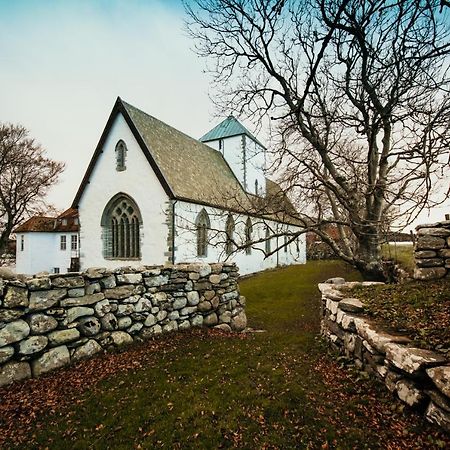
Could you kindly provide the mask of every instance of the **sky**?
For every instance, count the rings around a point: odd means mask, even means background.
[[[205,63],[192,50],[193,44],[183,28],[184,11],[180,0],[0,0],[0,122],[20,123],[30,130],[30,135],[43,145],[51,158],[65,162],[66,167],[58,185],[51,190],[48,198],[60,211],[70,206],[117,96],[191,136],[198,138],[220,121],[209,97],[209,77],[204,73]],[[445,212],[450,213],[450,208],[443,207],[422,214],[416,223],[442,220]]]
[[[197,139],[218,122],[208,95],[208,77],[203,73],[204,63],[192,51],[192,42],[186,35],[183,24],[184,11],[180,1],[137,0],[77,1],[65,0],[0,0],[0,122],[20,123],[30,130],[30,134],[47,150],[50,158],[66,162],[66,169],[57,187],[50,192],[49,200],[60,209],[70,206],[117,96]]]

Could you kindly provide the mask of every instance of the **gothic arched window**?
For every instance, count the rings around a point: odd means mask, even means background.
[[[268,226],[266,227],[265,238],[265,252],[267,256],[271,251],[270,231],[270,230]]]
[[[116,194],[110,201],[104,210],[101,223],[103,230],[103,245],[105,258],[134,259],[140,258],[140,227],[142,223],[141,215],[138,206],[130,197],[125,194]]]
[[[233,218],[231,214],[227,217],[225,232],[226,230],[226,240],[225,249],[226,255],[230,255],[233,251],[233,243],[234,237],[235,223]]]
[[[245,231],[245,250],[247,255],[250,255],[252,247],[251,248],[252,238],[253,228],[251,219],[248,217],[246,222]]]
[[[115,151],[116,153],[116,170],[118,171],[122,171],[126,170],[126,158],[127,148],[125,142],[121,139],[116,145]]]
[[[197,256],[202,257],[207,257],[208,239],[208,230],[210,227],[210,222],[209,217],[205,209],[202,209],[198,215],[196,221],[197,243]]]

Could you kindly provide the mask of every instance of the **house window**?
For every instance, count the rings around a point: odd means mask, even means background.
[[[224,144],[223,139],[219,139],[219,150],[223,155],[224,149]]]
[[[269,227],[266,227],[265,240],[265,252],[267,256],[271,251],[271,245],[270,232]]]
[[[21,235],[20,242],[20,250],[23,251],[24,251],[24,235]]]
[[[140,257],[140,228],[142,221],[140,211],[137,205],[130,197],[125,194],[118,194],[110,200],[104,211],[101,222],[103,229],[103,240],[104,254],[105,258],[136,259]]]
[[[231,214],[229,214],[226,223],[226,240],[225,249],[226,255],[230,255],[232,254],[234,245],[233,246],[235,224],[234,220]]]
[[[66,250],[67,246],[67,240],[65,235],[61,235],[60,238],[60,250]]]
[[[256,178],[255,183],[255,195],[258,195],[259,194],[259,190],[258,181]]]
[[[247,218],[245,230],[245,251],[247,255],[251,255],[252,246],[251,248],[252,240],[252,234],[253,230],[251,218]]]
[[[126,170],[126,155],[127,149],[126,144],[121,139],[117,144],[115,149],[116,153],[116,170],[118,171],[122,171]]]
[[[208,230],[210,227],[210,222],[209,217],[205,209],[202,209],[199,214],[196,220],[197,242],[197,256],[202,257],[207,257],[208,237]]]
[[[72,235],[71,238],[71,249],[72,251],[76,251],[78,248],[78,236],[76,235]]]
[[[53,272],[53,273],[58,274],[60,273],[60,268],[58,267],[54,267]]]
[[[288,251],[288,237],[286,236],[284,236],[284,252],[287,253]]]

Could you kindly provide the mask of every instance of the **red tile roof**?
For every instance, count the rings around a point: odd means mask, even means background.
[[[57,217],[33,216],[14,230],[15,233],[34,232],[79,232],[78,211],[73,208],[69,208]]]

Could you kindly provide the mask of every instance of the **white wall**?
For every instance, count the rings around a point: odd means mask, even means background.
[[[16,272],[23,274],[33,274],[44,271],[53,273],[55,267],[59,268],[60,273],[66,273],[71,263],[71,258],[77,256],[77,251],[71,251],[71,236],[78,233],[37,232],[26,232],[15,235],[17,240],[16,247]],[[60,250],[60,235],[66,235],[66,250]],[[24,251],[21,250],[21,236],[24,236]]]
[[[80,230],[80,261],[82,269],[94,266],[113,268],[125,265],[158,264],[163,264],[166,259],[168,229],[166,223],[165,210],[167,206],[168,198],[159,181],[121,114],[118,114],[103,147],[103,151],[100,155],[79,204]],[[140,209],[143,221],[141,228],[141,261],[113,260],[103,258],[101,218],[106,205],[113,196],[122,192],[132,197]],[[115,147],[120,138],[125,142],[128,150],[126,157],[126,171],[116,171],[116,160]]]
[[[247,192],[255,194],[255,180],[258,180],[259,191],[259,195],[265,195],[265,151],[262,147],[247,136],[243,135],[239,135],[222,139],[223,142],[222,153],[241,184]],[[219,151],[219,139],[205,143],[209,146]],[[245,156],[245,181],[244,178],[244,154]]]
[[[304,235],[300,238],[298,248],[296,242],[289,244],[287,253],[282,249],[266,259],[264,254],[265,242],[257,244],[249,256],[243,250],[233,254],[227,259],[225,252],[225,236],[224,231],[227,218],[227,213],[218,209],[184,202],[177,202],[175,207],[176,215],[176,235],[175,240],[176,256],[176,262],[203,261],[207,262],[222,261],[234,261],[238,265],[240,274],[247,274],[282,265],[286,265],[306,262],[306,247]],[[208,214],[211,224],[209,234],[210,243],[208,247],[207,257],[197,257],[197,247],[195,222],[199,213],[204,207]],[[232,214],[235,221],[235,240],[245,243],[245,224],[248,217],[244,215]],[[253,240],[265,237],[266,225],[260,219],[252,218],[253,228]],[[275,222],[266,222],[274,232],[288,231],[293,232],[299,229],[293,226],[282,225]],[[272,238],[271,249],[277,248],[275,238]],[[217,230],[221,230],[220,234]]]

